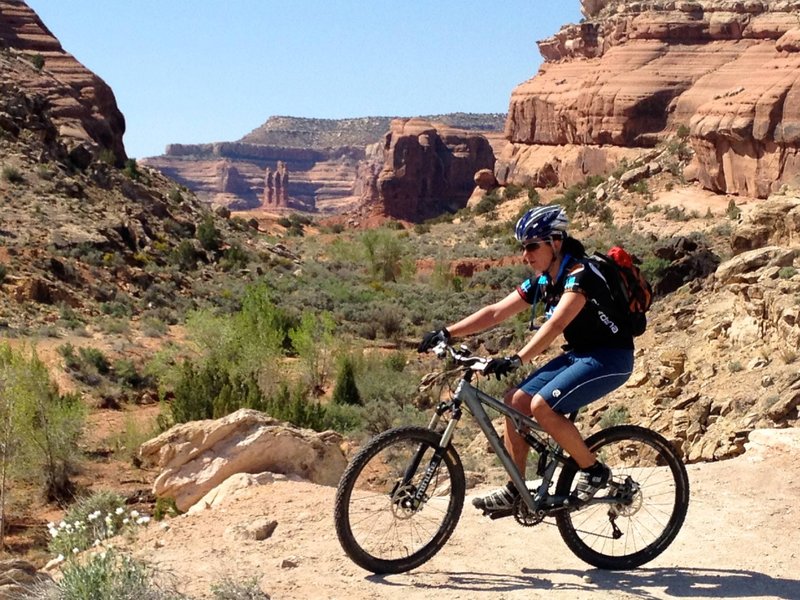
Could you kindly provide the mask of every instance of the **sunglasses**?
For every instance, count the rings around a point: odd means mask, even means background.
[[[533,241],[535,242],[530,242],[521,246],[522,252],[532,252],[537,250],[541,246],[546,242],[540,241]]]

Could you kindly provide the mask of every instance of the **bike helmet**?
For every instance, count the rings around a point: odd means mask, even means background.
[[[562,207],[558,205],[530,208],[518,221],[515,228],[515,236],[518,241],[523,244],[531,240],[551,238],[555,233],[560,237],[565,237],[568,219]]]

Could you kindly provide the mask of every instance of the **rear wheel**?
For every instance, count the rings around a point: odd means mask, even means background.
[[[587,446],[612,470],[612,479],[608,487],[601,490],[585,507],[572,511],[559,513],[556,518],[560,534],[572,552],[586,562],[599,568],[615,570],[635,568],[651,560],[663,552],[675,538],[685,520],[689,499],[689,483],[687,473],[682,461],[668,441],[653,431],[638,426],[619,426],[600,431],[586,440]],[[570,461],[563,469],[557,483],[556,495],[568,496],[574,489],[578,471],[576,463]]]
[[[375,573],[397,573],[410,570],[424,563],[436,554],[451,535],[461,515],[465,493],[465,481],[463,467],[454,447],[439,450],[440,434],[421,427],[403,427],[384,432],[373,439],[358,452],[343,474],[337,490],[334,515],[337,535],[344,550],[356,564]],[[427,479],[428,483],[424,493],[418,492]],[[432,462],[438,450],[441,460]]]

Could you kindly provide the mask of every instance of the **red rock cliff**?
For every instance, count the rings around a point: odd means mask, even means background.
[[[463,131],[417,118],[392,120],[390,131],[386,134],[378,162],[371,165],[371,169],[362,169],[356,188],[361,191],[363,204],[368,208],[394,218],[413,220],[437,215],[446,210],[454,211],[464,207],[474,187],[474,173],[480,169],[493,168],[495,160],[492,147],[486,137],[475,132]]]
[[[35,77],[24,73],[2,73],[2,79],[15,78],[15,83],[30,93],[42,95],[49,104],[51,116],[63,137],[74,140],[75,144],[86,144],[93,150],[108,149],[113,152],[117,163],[121,166],[126,157],[122,138],[125,130],[124,117],[118,108],[111,88],[99,77],[87,69],[70,54],[64,51],[59,42],[42,22],[35,12],[20,0],[0,0],[0,46],[17,54],[27,56],[32,60],[43,60],[43,66]]]
[[[600,0],[582,0],[585,23],[566,26],[554,36],[538,43],[545,62],[537,75],[513,90],[505,134],[511,143],[497,161],[496,174],[501,181],[534,182],[544,169],[556,170],[565,184],[608,168],[627,149],[646,148],[676,132],[680,126],[689,127],[696,158],[686,173],[711,190],[761,197],[795,179],[800,171],[800,2],[727,1],[723,0],[691,1],[607,2]],[[553,146],[560,146],[558,159],[553,159]]]

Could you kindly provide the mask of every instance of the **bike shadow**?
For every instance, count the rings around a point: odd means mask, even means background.
[[[780,578],[749,570],[726,569],[688,568],[638,569],[634,571],[621,571],[558,569],[558,582],[552,579],[553,571],[523,568],[521,575],[471,572],[434,571],[432,581],[426,583],[424,575],[420,574],[411,582],[392,581],[385,576],[371,575],[366,579],[384,585],[420,588],[434,590],[450,589],[476,593],[481,592],[499,593],[520,590],[550,590],[605,593],[610,592],[625,592],[640,598],[662,598],[666,596],[681,598],[730,598],[771,597],[783,600],[797,600],[800,596],[800,579]],[[575,580],[564,581],[564,575]],[[446,576],[446,581],[437,580],[442,576]]]

